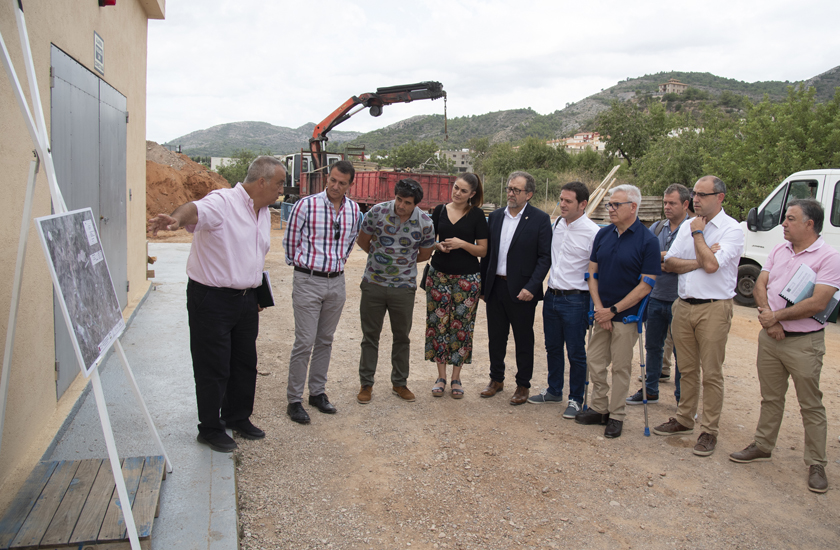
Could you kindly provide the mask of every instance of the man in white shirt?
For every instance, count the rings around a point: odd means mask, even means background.
[[[569,395],[567,408],[563,414],[563,418],[572,419],[580,412],[585,389],[586,373],[586,361],[585,338],[590,298],[589,289],[584,275],[588,267],[592,244],[599,227],[584,214],[590,194],[587,188],[582,182],[570,182],[561,187],[560,202],[560,215],[553,227],[551,246],[551,265],[549,274],[548,287],[543,306],[543,318],[548,370],[548,387],[539,394],[529,397],[528,402],[534,404],[563,403],[564,363],[564,343],[569,357]]]
[[[710,456],[715,450],[723,401],[723,377],[722,368],[725,356],[725,348],[731,323],[738,265],[744,246],[744,236],[739,224],[722,210],[722,204],[726,191],[723,181],[713,176],[704,176],[697,181],[691,194],[697,216],[690,223],[690,231],[680,231],[665,258],[665,266],[668,271],[678,273],[678,300],[674,303],[672,327],[681,376],[681,395],[676,417],[654,428],[654,433],[663,436],[693,433],[694,419],[698,406],[702,369],[703,409],[700,435],[693,451],[697,456]],[[717,242],[721,248],[714,253],[709,246]]]

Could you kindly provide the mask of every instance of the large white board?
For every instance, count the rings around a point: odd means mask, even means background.
[[[72,328],[71,335],[82,373],[87,377],[124,329],[125,325],[92,212],[90,208],[35,219],[54,284],[67,325]]]

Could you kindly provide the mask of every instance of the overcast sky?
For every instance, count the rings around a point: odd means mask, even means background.
[[[660,1],[474,0],[317,0],[167,0],[165,21],[149,21],[147,139],[163,142],[219,124],[252,120],[295,128],[309,122],[319,123],[348,98],[382,87],[431,80],[440,81],[447,92],[449,118],[526,107],[545,115],[628,78],[670,70],[704,72],[748,82],[775,80],[801,81],[840,65],[840,0],[738,0],[695,2]],[[443,100],[390,105],[378,119],[363,111],[339,126],[338,130],[370,131],[418,114],[443,114]]]

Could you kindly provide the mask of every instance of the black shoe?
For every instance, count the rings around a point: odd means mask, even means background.
[[[252,424],[249,419],[246,419],[230,424],[230,428],[246,439],[255,440],[263,439],[265,436],[265,432]]]
[[[331,414],[335,414],[338,410],[329,401],[327,396],[324,392],[323,394],[315,395],[316,396],[310,395],[308,399],[309,405],[314,406],[322,413]]]
[[[299,401],[295,403],[290,403],[287,407],[287,414],[291,419],[291,420],[300,424],[310,424],[310,418],[308,414]]]
[[[623,421],[619,421],[614,419],[609,419],[604,433],[604,437],[609,438],[616,438],[621,436],[623,425]]]
[[[642,389],[641,389],[625,400],[627,405],[639,405],[644,404],[643,397],[643,393]],[[647,404],[654,404],[658,403],[658,394],[648,393],[647,396]]]
[[[599,413],[590,408],[585,411],[578,413],[575,417],[575,422],[585,425],[594,425],[598,424],[603,425],[607,425],[609,418],[609,413],[605,414]]]
[[[199,433],[196,438],[197,441],[210,447],[213,451],[224,453],[229,453],[237,449],[238,446],[234,440],[224,432],[212,432],[207,434],[203,434]]]

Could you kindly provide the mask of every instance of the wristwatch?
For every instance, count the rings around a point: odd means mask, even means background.
[[[617,315],[618,312],[616,306],[614,305],[612,306],[610,306],[609,310],[613,315]]]

